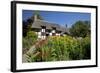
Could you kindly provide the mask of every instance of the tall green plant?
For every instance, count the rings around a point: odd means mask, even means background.
[[[29,31],[28,33],[27,31],[27,36],[25,38],[24,36],[22,41],[23,47],[23,53],[27,48],[27,50],[32,46],[34,45],[37,40],[37,34],[35,32],[31,31]]]
[[[41,54],[38,58],[38,56],[34,58],[36,61],[62,61],[75,60],[90,59],[90,54],[89,56],[90,50],[90,37],[86,37],[81,39],[74,38],[70,36],[59,36],[61,37],[57,36],[51,36],[53,37],[48,37],[48,43],[39,48],[37,48],[37,52],[40,52]]]

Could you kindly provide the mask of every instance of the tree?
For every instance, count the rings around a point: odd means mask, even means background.
[[[87,24],[85,23],[87,22],[81,21],[77,21],[75,24],[74,23],[70,29],[70,32],[72,36],[77,37],[85,37],[88,33],[90,29],[89,25]]]
[[[27,34],[27,22],[25,21],[23,21],[23,36],[24,38]]]
[[[31,30],[32,23],[33,23],[32,19],[28,18],[30,19],[28,19],[25,21],[23,21],[23,36],[24,38],[27,34],[27,32]]]
[[[90,36],[91,32],[91,28],[90,21],[84,21],[84,22],[87,26],[88,27],[88,31],[87,35]]]
[[[34,22],[34,17],[36,14],[37,18],[38,19],[43,20],[42,16],[40,15],[39,11],[35,11],[32,16],[27,19],[28,20],[23,20],[23,37],[27,36],[27,32],[31,31],[31,27],[33,22]]]
[[[33,14],[32,18],[34,18],[35,14],[37,17],[37,19],[43,20],[43,17],[41,16],[39,11],[35,11]]]

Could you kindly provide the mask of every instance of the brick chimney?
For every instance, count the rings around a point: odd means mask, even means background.
[[[35,14],[34,17],[34,21],[37,21],[38,17],[37,19],[37,14]]]

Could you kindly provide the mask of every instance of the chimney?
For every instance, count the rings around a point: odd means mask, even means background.
[[[34,17],[34,21],[37,21],[37,14],[35,14]]]

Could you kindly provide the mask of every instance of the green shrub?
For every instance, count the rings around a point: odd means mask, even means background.
[[[84,37],[86,38],[83,38],[82,42],[83,54],[84,54],[83,59],[90,59],[91,57],[91,44],[90,46],[91,42],[91,39],[88,37]]]
[[[30,47],[35,44],[35,42],[37,41],[37,34],[34,32],[33,31],[30,31],[28,32],[26,37],[23,37],[22,44],[23,44],[23,52],[26,50],[27,51]],[[27,49],[27,50],[26,49]]]
[[[48,40],[48,43],[39,48],[38,47],[36,51],[41,53],[41,55],[39,56],[34,57],[35,61],[40,61],[38,62],[43,61],[62,61],[75,60],[90,59],[90,53],[89,55],[90,51],[90,37],[86,37],[81,39],[73,38],[70,36],[59,36],[61,37],[57,36],[49,36],[47,42]],[[31,61],[34,62],[33,60]]]
[[[31,45],[35,43],[37,40],[37,35],[34,31],[30,31],[28,32],[26,37]]]

